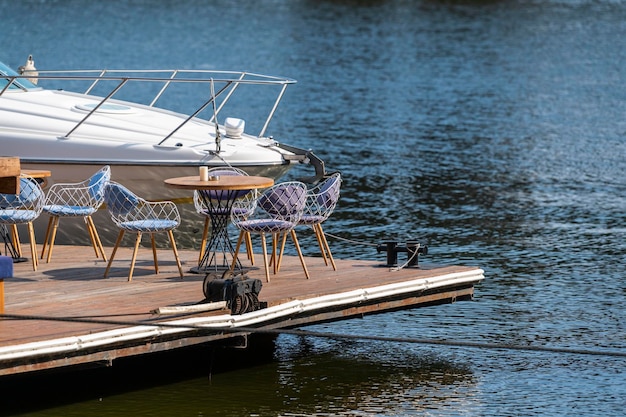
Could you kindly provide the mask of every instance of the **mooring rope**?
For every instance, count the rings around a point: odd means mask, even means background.
[[[358,244],[368,246],[377,246],[377,244],[376,243],[372,243],[360,241],[357,241],[345,238],[329,233],[328,234],[325,230],[324,234],[328,237],[331,237],[335,239],[344,241],[350,243]]]
[[[484,342],[458,341],[452,340],[403,337],[393,337],[369,335],[355,335],[338,333],[318,332],[294,329],[281,329],[234,327],[211,327],[170,323],[138,321],[127,321],[92,319],[77,317],[54,317],[27,315],[0,314],[0,318],[19,320],[33,320],[104,324],[124,326],[149,326],[195,330],[216,334],[223,333],[247,333],[270,334],[278,335],[283,334],[340,340],[363,340],[388,342],[435,345],[457,347],[465,347],[481,349],[509,350],[514,351],[528,351],[567,354],[621,357],[626,357],[626,352],[616,351],[609,351],[542,346],[505,344]]]
[[[341,237],[330,233],[324,232],[327,237],[331,237],[335,239],[341,240],[349,243],[358,244],[366,246],[378,246],[378,244],[374,243],[353,240]],[[409,265],[418,255],[418,251],[420,244],[418,243],[415,250],[406,262],[401,265],[389,268],[390,271],[398,271],[403,269]]]

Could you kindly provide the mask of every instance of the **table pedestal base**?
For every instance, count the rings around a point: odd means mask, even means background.
[[[189,272],[196,273],[223,272],[230,269],[232,265],[234,257],[234,248],[228,234],[228,226],[230,223],[230,215],[236,192],[226,189],[220,199],[216,200],[211,199],[206,192],[201,191],[200,195],[208,211],[207,213],[211,222],[210,238],[209,238],[202,258],[197,267],[192,268]],[[240,270],[243,268],[238,258],[235,264],[235,269]]]
[[[0,233],[4,242],[6,256],[10,256],[13,260],[13,264],[14,263],[28,262],[28,259],[20,256],[18,251],[13,244],[13,240],[6,225],[3,224],[0,229]]]

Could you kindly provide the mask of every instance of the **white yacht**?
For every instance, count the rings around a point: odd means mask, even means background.
[[[0,147],[2,156],[19,156],[23,168],[50,169],[54,182],[72,182],[84,179],[104,165],[111,165],[113,179],[123,183],[144,197],[153,200],[172,198],[171,191],[162,185],[165,178],[198,174],[198,166],[218,167],[229,166],[240,168],[251,174],[278,178],[287,172],[293,164],[307,163],[316,167],[311,179],[323,177],[325,164],[311,152],[284,144],[265,134],[288,85],[296,83],[292,79],[245,72],[202,70],[36,70],[31,55],[26,63],[16,71],[0,61]],[[256,122],[259,133],[248,133],[246,128],[254,123],[238,115],[251,110],[263,115]]]

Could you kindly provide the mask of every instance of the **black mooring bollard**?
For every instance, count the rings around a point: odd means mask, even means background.
[[[377,245],[377,252],[379,253],[385,251],[387,254],[387,266],[393,266],[397,265],[397,253],[396,248],[398,243],[394,241],[390,241],[382,244]]]
[[[407,252],[408,256],[408,261],[407,266],[414,266],[418,265],[418,258],[419,254],[427,255],[428,251],[427,246],[422,246],[418,241],[407,241],[405,246],[398,246],[398,243],[394,241],[390,241],[377,245],[377,252],[381,252],[385,251],[387,254],[387,266],[397,266],[398,262],[398,252]]]

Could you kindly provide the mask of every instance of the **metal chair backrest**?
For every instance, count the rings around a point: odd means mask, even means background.
[[[341,178],[340,174],[336,173],[331,176],[321,183],[316,198],[318,204],[323,207],[327,209],[332,209],[337,203],[339,199],[341,183]]]
[[[308,191],[307,204],[301,221],[306,224],[311,224],[320,223],[326,220],[334,210],[339,199],[342,179],[340,173],[335,173]]]
[[[35,179],[28,177],[20,177],[20,190],[19,194],[0,194],[0,209],[5,210],[32,210],[40,212],[44,201],[44,195],[43,191]]]
[[[104,193],[106,186],[110,180],[111,176],[111,171],[110,166],[107,165],[92,175],[88,180],[88,188],[90,196],[96,201],[96,204],[102,204],[104,197]]]
[[[139,197],[122,185],[115,182],[109,182],[106,186],[104,192],[104,201],[110,213],[115,216],[123,216],[127,215],[136,209],[141,200]]]
[[[274,186],[265,191],[258,199],[258,206],[271,215],[289,221],[297,222],[303,211],[306,201],[306,187],[303,183],[297,182],[286,182]]]

